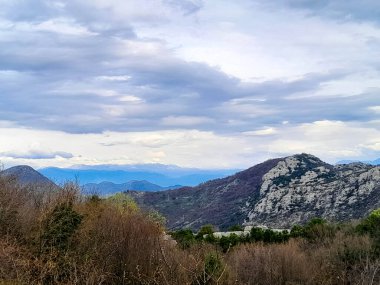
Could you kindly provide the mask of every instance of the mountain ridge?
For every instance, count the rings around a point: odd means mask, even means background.
[[[353,160],[341,160],[336,163],[337,164],[347,164],[359,162],[357,163],[363,163],[373,165],[375,166],[380,165],[380,158],[370,161]]]
[[[298,154],[282,158],[271,159],[228,177],[210,181],[195,187],[188,187],[174,190],[152,193],[128,192],[144,208],[152,208],[162,213],[167,219],[169,228],[174,229],[188,227],[196,229],[205,224],[211,223],[220,228],[225,229],[234,224],[256,225],[264,225],[279,228],[289,227],[298,223],[304,223],[314,217],[321,217],[330,220],[342,221],[350,219],[359,219],[374,209],[380,207],[380,167],[359,163],[333,166],[310,154]]]
[[[108,181],[117,184],[125,183],[126,181],[137,180],[145,180],[163,187],[168,187],[174,185],[183,185],[194,186],[209,180],[230,175],[236,171],[234,169],[228,170],[201,170],[185,169],[177,170],[179,169],[160,171],[146,170],[138,168],[126,170],[111,167],[110,169],[106,168],[105,169],[91,168],[88,169],[82,168],[77,169],[73,168],[65,168],[49,167],[47,168],[38,169],[42,174],[54,181],[61,183],[68,181],[77,180],[82,185],[90,183],[100,183],[104,181]]]
[[[176,185],[167,187],[163,187],[159,185],[150,182],[146,180],[132,180],[127,182],[118,184],[107,181],[104,181],[100,183],[88,183],[82,186],[83,190],[87,193],[96,193],[102,195],[108,195],[129,190],[144,191],[160,191],[180,188],[184,186]]]

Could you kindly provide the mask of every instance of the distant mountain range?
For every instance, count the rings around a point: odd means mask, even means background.
[[[129,190],[144,191],[160,191],[173,189],[177,189],[183,187],[183,186],[178,185],[166,187],[163,187],[145,180],[139,181],[133,180],[126,183],[117,184],[110,182],[105,181],[100,183],[90,183],[83,185],[83,189],[85,193],[92,193],[102,195],[108,195]]]
[[[127,181],[145,181],[165,187],[170,187],[174,185],[194,186],[212,179],[225,177],[237,172],[239,170],[205,170],[186,168],[181,168],[176,166],[156,164],[149,164],[145,165],[132,165],[118,166],[112,165],[92,166],[82,166],[75,168],[58,168],[52,167],[39,169],[39,172],[58,184],[68,181],[72,181],[77,180],[82,185],[90,183],[101,183],[105,181],[117,184],[121,184]]]
[[[299,154],[283,158],[272,159],[230,176],[211,180],[194,187],[186,187],[170,190],[144,179],[131,181],[122,183],[104,182],[85,185],[83,189],[104,195],[127,190],[142,190],[128,192],[142,208],[152,208],[162,213],[167,219],[169,229],[177,229],[187,227],[197,229],[203,225],[210,223],[224,230],[235,224],[254,225],[263,225],[276,228],[288,228],[295,224],[304,223],[314,217],[320,217],[333,221],[344,221],[362,218],[371,211],[380,207],[380,167],[358,162],[346,164],[330,165],[309,154]],[[16,166],[0,172],[0,176],[5,176],[16,179],[22,185],[29,185],[37,187],[60,189],[50,179],[28,166]],[[143,175],[143,172],[136,172],[124,170],[109,170],[112,175],[121,174],[116,180],[121,180],[130,175]],[[90,175],[86,178],[102,179],[102,170],[81,170],[80,174],[85,173]],[[172,181],[162,174],[147,172],[152,177],[165,177],[166,181]],[[67,173],[67,177],[74,174],[73,170],[66,172],[60,169],[54,174]],[[176,188],[180,186],[174,186],[166,188]],[[143,191],[159,191],[157,192],[141,192]],[[101,176],[90,176],[97,174]]]
[[[163,187],[145,180],[139,181],[133,180],[128,182],[119,184],[104,181],[100,183],[90,183],[83,185],[83,189],[84,193],[92,193],[102,195],[108,195],[113,194],[119,192],[130,190],[145,191],[159,191],[172,189],[176,189],[183,186],[177,185],[167,187]],[[9,178],[14,179],[22,186],[26,186],[38,188],[59,189],[59,187],[53,182],[51,180],[29,166],[23,165],[15,166],[0,172],[0,176],[4,176]]]
[[[337,162],[337,164],[347,164],[351,163],[360,162],[367,164],[374,165],[380,165],[380,158],[372,161],[367,161],[351,160],[342,160]]]
[[[371,211],[380,207],[380,166],[374,166],[362,163],[343,164],[334,166],[326,163],[314,156],[307,154],[299,154],[293,156],[269,160],[228,177],[209,181],[196,187],[186,187],[174,190],[155,192],[138,192],[130,191],[129,193],[143,208],[152,208],[162,213],[167,219],[169,229],[177,229],[187,227],[197,229],[205,224],[213,224],[223,230],[235,224],[256,225],[263,225],[276,228],[288,228],[295,224],[304,223],[314,217],[320,217],[334,221],[344,221],[362,218]]]

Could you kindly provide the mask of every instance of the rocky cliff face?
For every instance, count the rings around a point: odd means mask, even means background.
[[[360,163],[332,166],[311,155],[301,154],[279,159],[270,160],[229,177],[211,181],[192,188],[184,188],[156,193],[146,193],[130,192],[140,205],[158,210],[168,218],[168,228],[190,227],[196,229],[207,223],[213,224],[224,230],[233,224],[255,225],[262,225],[279,228],[289,227],[298,223],[303,223],[314,217],[321,217],[335,221],[342,221],[361,218],[372,210],[380,207],[380,167]]]
[[[340,221],[361,218],[370,211],[380,206],[380,167],[375,167],[360,163],[356,163],[345,165],[331,166],[310,155],[300,155],[286,158],[280,162],[266,174],[263,177],[263,182],[260,188],[260,196],[254,206],[245,208],[246,217],[245,224],[259,224],[276,227],[284,227],[298,223],[302,223],[314,217],[322,217],[327,219]]]

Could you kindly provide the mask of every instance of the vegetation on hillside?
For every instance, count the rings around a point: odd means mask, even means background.
[[[165,233],[165,220],[156,212],[145,212],[139,209],[133,200],[123,194],[105,199],[94,196],[82,197],[77,185],[70,183],[63,186],[61,190],[33,190],[20,186],[11,178],[0,177],[0,284],[190,284],[256,284],[260,285],[293,284],[358,284],[367,285],[380,283],[380,211],[375,211],[357,224],[330,224],[323,220],[314,219],[304,226],[296,226],[289,232],[277,232],[255,228],[247,235],[216,238],[212,234],[215,229],[210,225],[205,225],[197,234],[188,229],[171,233],[177,242],[170,239]],[[241,230],[240,226],[231,230]]]

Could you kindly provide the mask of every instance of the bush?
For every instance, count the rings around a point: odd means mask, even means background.
[[[359,225],[358,224],[355,230],[361,234],[368,234],[373,238],[374,242],[374,253],[378,256],[380,256],[380,209],[379,209],[372,211],[367,218],[363,219]]]
[[[232,280],[236,280],[236,284],[259,285],[306,284],[312,284],[316,267],[306,254],[304,254],[296,242],[293,241],[286,244],[272,244],[264,245],[259,243],[242,245],[235,248],[230,253],[227,258],[227,262],[230,266]]]
[[[73,205],[71,201],[58,204],[53,210],[46,218],[43,224],[42,234],[40,238],[41,247],[41,251],[58,250],[67,250],[69,246],[70,239],[75,232],[78,228],[81,222],[83,217],[79,214],[73,210]]]
[[[240,225],[233,225],[235,226],[231,226],[228,230],[229,231],[242,231],[245,229]]]
[[[171,233],[171,235],[177,242],[179,246],[183,249],[184,249],[188,248],[196,242],[195,237],[193,233],[190,229],[184,229],[182,230],[181,230]]]

